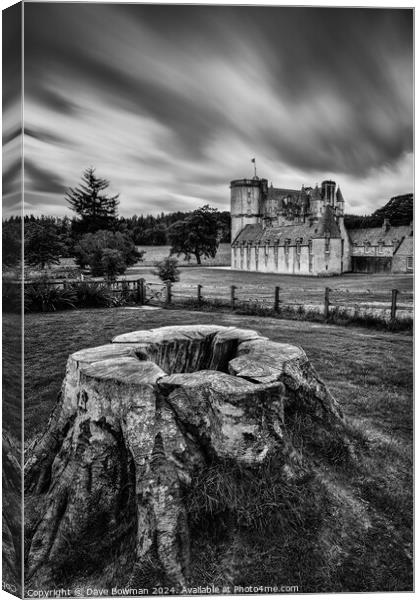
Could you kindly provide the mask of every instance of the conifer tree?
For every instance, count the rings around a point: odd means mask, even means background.
[[[111,196],[104,193],[109,186],[109,181],[105,179],[97,177],[94,168],[89,168],[84,171],[81,184],[73,188],[69,188],[66,194],[66,198],[71,208],[80,218],[75,224],[75,233],[92,233],[99,230],[108,230],[113,229],[116,224],[118,215],[119,194]]]

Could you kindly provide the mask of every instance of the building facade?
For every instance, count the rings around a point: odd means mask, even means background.
[[[412,242],[406,241],[412,234],[412,227],[392,227],[386,219],[382,227],[376,228],[347,230],[344,223],[344,197],[334,181],[328,180],[322,182],[321,187],[303,187],[299,190],[275,188],[267,180],[256,177],[231,181],[232,269],[274,273],[321,276],[330,275],[339,275],[346,272],[404,272],[412,269]]]

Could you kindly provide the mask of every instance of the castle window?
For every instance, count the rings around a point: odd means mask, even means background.
[[[301,250],[301,246],[303,239],[301,238],[296,238],[296,253],[299,254],[300,254]]]
[[[325,236],[325,252],[330,252],[330,237],[328,234],[326,238]]]
[[[308,242],[308,248],[309,254],[312,254],[313,245],[312,240],[311,238]]]
[[[285,254],[288,254],[289,252],[289,248],[291,241],[290,239],[285,239],[284,246]]]

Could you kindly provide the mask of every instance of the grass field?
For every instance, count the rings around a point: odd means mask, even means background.
[[[230,286],[235,285],[238,299],[255,299],[266,298],[268,302],[273,302],[275,286],[280,286],[280,298],[281,302],[299,303],[323,302],[326,287],[332,288],[331,301],[351,305],[357,303],[369,304],[381,306],[384,302],[388,306],[391,300],[391,289],[399,289],[398,303],[410,306],[413,302],[413,276],[404,274],[371,275],[351,273],[336,277],[315,277],[272,274],[230,270],[229,268],[219,268],[197,267],[193,269],[181,268],[181,280],[173,286],[174,294],[196,296],[197,285],[202,284],[202,297],[226,299],[230,297]],[[137,265],[127,270],[126,279],[144,278],[147,282],[158,283],[159,279],[151,273],[151,268]]]
[[[357,453],[360,458],[356,469],[348,469],[339,465],[332,465],[327,475],[341,493],[351,494],[368,509],[370,525],[363,537],[352,545],[333,577],[325,575],[316,560],[316,548],[302,544],[297,552],[310,552],[301,556],[302,565],[296,564],[296,556],[282,575],[282,582],[293,584],[298,581],[304,590],[343,591],[408,590],[412,588],[412,339],[409,334],[368,331],[357,327],[347,329],[322,324],[223,314],[162,310],[149,311],[118,309],[86,310],[57,313],[33,314],[25,316],[25,433],[29,440],[45,426],[64,377],[66,360],[70,353],[81,348],[107,343],[114,336],[131,330],[197,322],[253,328],[275,340],[301,345],[339,403],[360,444]],[[276,569],[275,558],[267,550],[266,569]],[[14,327],[5,316],[4,328],[5,335],[14,335]]]
[[[137,246],[137,250],[145,252],[142,263],[145,266],[152,266],[155,262],[163,259],[170,255],[170,245],[166,246]],[[231,262],[231,247],[229,243],[221,243],[219,246],[216,256],[213,258],[202,258],[203,265],[208,266],[229,266]],[[194,267],[198,265],[194,256],[189,262],[184,259],[183,254],[176,258],[178,258],[180,265],[185,266],[190,266]]]

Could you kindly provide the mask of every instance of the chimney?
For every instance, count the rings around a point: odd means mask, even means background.
[[[390,228],[390,223],[389,218],[384,218],[383,224],[382,227],[382,231],[384,232],[388,232]]]

